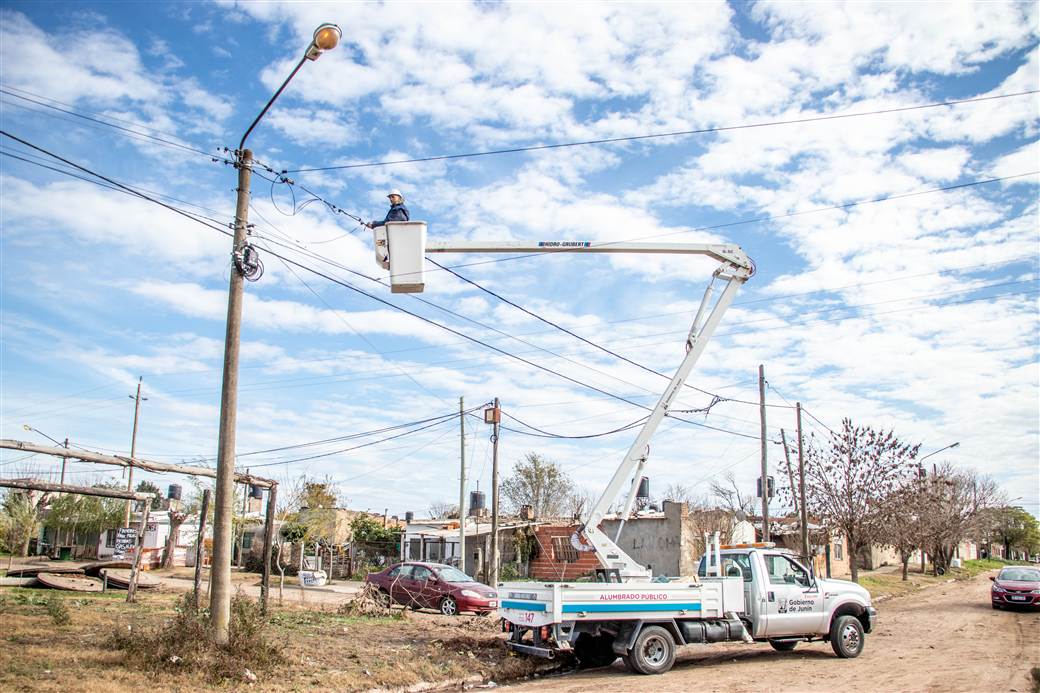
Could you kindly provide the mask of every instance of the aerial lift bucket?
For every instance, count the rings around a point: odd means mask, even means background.
[[[373,229],[377,259],[382,267],[390,270],[391,293],[421,293],[424,289],[424,270],[427,223],[422,221],[408,221],[406,222],[388,222],[384,226]]]

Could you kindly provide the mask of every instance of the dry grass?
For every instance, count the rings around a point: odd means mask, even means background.
[[[253,688],[272,692],[305,690],[319,686],[325,690],[360,691],[375,688],[404,688],[417,683],[457,681],[476,676],[486,680],[502,681],[529,675],[547,665],[542,661],[508,654],[494,619],[462,616],[453,618],[423,613],[400,616],[357,616],[337,613],[334,605],[273,609],[263,638],[275,651],[257,660],[258,652],[246,652],[249,661],[194,649],[193,638],[200,634],[194,622],[179,615],[180,594],[139,591],[137,604],[123,603],[124,593],[93,594],[65,600],[71,619],[67,625],[57,626],[46,609],[46,591],[0,587],[0,691],[101,691],[113,693],[159,689],[166,691],[237,690],[248,686],[243,671],[252,663],[259,679]],[[127,633],[113,641],[113,632]]]

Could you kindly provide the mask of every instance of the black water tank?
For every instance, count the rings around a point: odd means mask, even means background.
[[[649,478],[645,476],[641,478],[639,486],[637,493],[637,498],[642,499],[649,499],[650,495]]]
[[[481,491],[470,491],[470,514],[476,514],[476,510],[481,510],[485,508],[485,493]]]
[[[411,523],[414,519],[414,512],[412,511],[406,511],[405,516],[405,522],[407,523]]]
[[[172,484],[168,486],[167,498],[173,500],[181,500],[182,491],[182,487],[180,485]]]
[[[255,485],[250,486],[250,494],[252,498],[257,499],[263,499],[263,487]]]

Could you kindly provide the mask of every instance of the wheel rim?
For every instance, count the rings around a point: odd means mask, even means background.
[[[844,649],[849,652],[854,652],[858,650],[861,642],[861,637],[857,628],[852,624],[847,624],[842,631],[841,638]]]
[[[441,610],[444,615],[455,615],[456,609],[456,605],[455,601],[451,598],[446,598],[441,605]]]
[[[644,642],[642,650],[643,658],[646,662],[652,665],[657,666],[663,663],[667,658],[667,644],[661,636],[653,635]]]

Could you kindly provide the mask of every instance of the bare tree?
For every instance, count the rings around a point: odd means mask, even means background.
[[[692,489],[682,484],[673,483],[668,485],[661,497],[662,501],[684,502],[692,506],[698,502],[698,497]]]
[[[744,494],[739,487],[732,472],[728,472],[719,480],[713,480],[710,485],[711,494],[725,507],[734,513],[739,511],[749,515],[754,514],[757,498],[751,494]]]
[[[805,491],[808,514],[817,518],[832,532],[844,536],[848,542],[852,581],[858,581],[858,568],[856,557],[862,549],[883,540],[885,517],[884,502],[901,484],[911,470],[911,466],[920,446],[903,443],[890,432],[877,431],[869,427],[855,426],[848,417],[842,421],[841,431],[832,433],[828,445],[824,447],[810,444],[807,450],[805,469]]]
[[[979,477],[971,470],[956,470],[949,462],[933,467],[933,474],[924,477],[921,485],[922,503],[922,544],[931,554],[934,572],[938,574],[947,570],[960,541],[977,533],[987,518],[985,510],[998,506],[1003,502],[1003,495],[993,480]]]
[[[899,555],[902,567],[902,580],[908,580],[909,561],[914,551],[920,547],[925,528],[924,505],[926,500],[921,480],[917,474],[910,474],[883,502],[881,511],[883,516],[882,528],[880,539],[895,549]]]
[[[573,496],[574,484],[557,462],[546,459],[534,452],[529,452],[514,468],[512,474],[501,483],[501,493],[511,510],[516,513],[522,505],[528,505],[532,507],[535,517],[558,517],[566,513],[568,501]]]
[[[576,519],[583,517],[591,508],[597,498],[594,494],[588,487],[576,485],[567,501],[565,509],[570,516]]]
[[[431,518],[438,519],[457,519],[459,515],[458,505],[448,502],[438,501],[430,504],[428,509]]]

